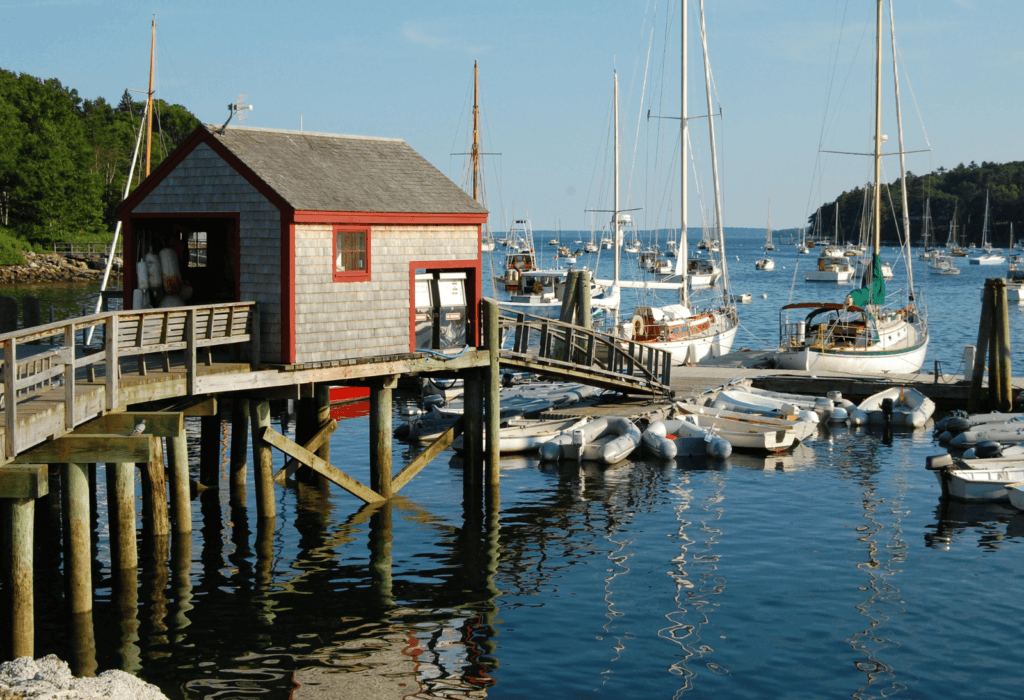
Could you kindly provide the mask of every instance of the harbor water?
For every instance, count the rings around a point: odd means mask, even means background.
[[[542,463],[534,456],[502,459],[500,507],[491,510],[464,496],[461,458],[447,450],[406,486],[392,504],[370,511],[345,492],[297,482],[276,489],[277,519],[272,523],[257,522],[251,480],[247,507],[229,504],[224,461],[222,488],[204,492],[192,502],[195,527],[189,547],[176,544],[154,557],[141,539],[137,589],[125,590],[111,578],[103,477],[97,479],[99,513],[94,566],[95,669],[123,668],[158,686],[171,698],[645,697],[746,698],[898,697],[1017,698],[1023,657],[1013,616],[1024,554],[1024,515],[1007,504],[971,505],[944,500],[924,458],[942,451],[929,430],[832,427],[789,454],[765,458],[735,454],[727,460],[628,461],[616,466]],[[781,244],[773,273],[753,271],[764,238],[731,240],[728,252],[734,293],[750,292],[755,300],[740,307],[738,346],[761,350],[776,341],[779,307],[791,299],[840,301],[849,288],[792,281],[796,250]],[[917,268],[933,330],[926,370],[939,360],[947,373],[955,370],[966,344],[975,342],[982,281],[1006,271],[962,264],[960,277],[937,277]],[[82,658],[63,607],[60,547],[43,536],[37,545],[37,653]],[[331,439],[333,462],[366,484],[369,478],[367,407],[351,406]],[[1022,314],[1011,308],[1014,372],[1024,371],[1020,353]],[[296,420],[280,405],[273,427],[293,436]],[[395,442],[396,470],[420,449]],[[395,404],[397,413],[417,398],[401,394]],[[226,423],[222,456],[226,460],[230,436]]]

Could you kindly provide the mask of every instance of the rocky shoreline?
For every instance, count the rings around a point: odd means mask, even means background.
[[[97,281],[102,279],[105,260],[101,255],[76,255],[68,256],[50,253],[43,254],[28,252],[23,252],[26,264],[0,266],[0,286],[5,285],[37,284],[51,282],[78,282]],[[121,273],[120,258],[115,258],[111,276]]]

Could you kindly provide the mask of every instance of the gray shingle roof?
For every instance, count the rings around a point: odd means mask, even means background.
[[[217,133],[217,127],[207,126],[215,138],[237,157],[296,210],[416,213],[485,213],[486,209],[474,200],[402,140],[242,127],[226,127],[224,135]]]

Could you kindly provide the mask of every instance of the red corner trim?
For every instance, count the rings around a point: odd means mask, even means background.
[[[281,262],[282,276],[281,285],[282,335],[281,339],[283,363],[295,363],[296,357],[295,271],[295,224],[287,222],[282,215],[281,232]]]

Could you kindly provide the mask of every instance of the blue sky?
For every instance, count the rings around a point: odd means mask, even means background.
[[[157,97],[189,107],[202,121],[220,123],[240,91],[254,105],[246,126],[298,129],[301,112],[305,130],[403,138],[442,171],[461,183],[463,158],[449,154],[467,149],[473,59],[480,60],[484,150],[503,154],[486,160],[492,225],[500,229],[513,211],[531,218],[535,229],[591,227],[587,208],[610,208],[608,126],[613,66],[620,78],[622,207],[643,208],[636,216],[643,226],[678,226],[678,164],[670,166],[679,122],[646,120],[647,110],[679,116],[679,0],[464,2],[248,2],[0,0],[0,68],[58,79],[88,97],[116,101],[125,88],[146,88],[151,18],[157,19]],[[705,0],[714,85],[725,117],[716,121],[726,226],[764,226],[770,198],[774,228],[797,226],[814,206],[869,179],[870,158],[818,155],[818,148],[849,151],[871,150],[873,0]],[[906,149],[931,148],[931,152],[908,156],[908,169],[920,173],[957,163],[1024,160],[1021,101],[1024,71],[1024,3],[1019,0],[895,0]],[[691,24],[691,115],[707,112],[695,19]],[[690,122],[708,210],[711,206],[706,121]],[[885,95],[887,151],[897,147],[888,41],[886,35]],[[699,225],[701,203],[691,194],[690,226]],[[896,158],[885,159],[889,180],[899,175]],[[697,0],[690,0],[690,17],[695,17]]]

